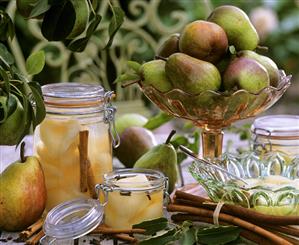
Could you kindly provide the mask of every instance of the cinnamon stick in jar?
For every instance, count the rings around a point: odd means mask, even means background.
[[[95,190],[95,184],[94,175],[91,164],[88,157],[88,145],[89,131],[87,130],[83,130],[85,131],[80,131],[79,136],[79,145],[80,165],[80,190],[81,192],[85,192],[89,191],[90,194],[92,198],[97,198],[97,196]]]

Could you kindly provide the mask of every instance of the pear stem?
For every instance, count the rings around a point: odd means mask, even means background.
[[[26,157],[24,156],[25,152],[25,143],[24,140],[21,144],[20,149],[20,157],[21,163],[24,163],[26,161]]]
[[[170,142],[171,138],[173,137],[176,132],[176,130],[172,130],[166,140],[165,144],[171,143]]]
[[[121,85],[122,88],[125,88],[133,84],[140,82],[140,79],[136,80],[130,81]]]
[[[157,55],[156,54],[155,59],[160,59],[165,61],[169,60],[167,58]]]

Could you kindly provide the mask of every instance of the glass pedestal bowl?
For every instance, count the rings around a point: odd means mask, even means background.
[[[217,202],[221,201],[227,203],[241,206],[252,209],[259,212],[271,215],[287,216],[292,215],[299,216],[299,158],[295,158],[291,160],[287,157],[279,153],[270,153],[262,157],[254,154],[256,153],[247,153],[239,156],[224,153],[221,157],[212,161],[213,164],[216,164],[244,181],[234,179],[230,176],[210,166],[201,160],[194,162],[189,168],[192,175],[204,188],[212,201]]]
[[[271,107],[284,93],[290,85],[290,80],[291,76],[286,76],[285,72],[280,70],[280,80],[277,87],[270,86],[263,89],[257,95],[244,90],[239,90],[233,93],[221,92],[216,92],[208,90],[195,95],[187,93],[179,89],[173,89],[167,92],[162,92],[151,86],[143,86],[139,84],[142,91],[148,99],[158,106],[162,111],[179,118],[183,118],[191,121],[197,126],[202,128],[203,156],[213,158],[221,155],[222,151],[223,129],[236,121],[255,116]]]

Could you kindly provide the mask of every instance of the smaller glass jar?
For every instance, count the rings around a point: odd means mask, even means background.
[[[167,196],[168,180],[161,172],[147,169],[120,169],[104,175],[104,183],[99,185],[96,187],[99,191],[104,193],[105,199],[104,218],[104,223],[110,227],[124,229],[130,229],[133,225],[141,222],[147,220],[158,218],[163,216],[163,206],[164,196]]]
[[[252,134],[252,141],[254,151],[260,154],[271,152],[279,152],[287,154],[289,157],[293,158],[299,155],[299,116],[293,115],[271,115],[257,118],[254,122],[251,128]]]
[[[104,184],[97,184],[95,188],[98,195],[102,197],[97,199],[76,199],[62,203],[50,210],[46,217],[43,228],[45,235],[39,242],[43,245],[50,245],[72,244],[72,240],[83,236],[87,234],[97,227],[103,220],[103,216],[105,217],[104,222],[111,227],[124,229],[131,228],[133,224],[139,223],[146,220],[158,218],[163,216],[164,197],[168,197],[167,188],[168,190],[168,178],[158,171],[147,169],[120,169],[104,175]],[[103,199],[103,203],[98,200]]]

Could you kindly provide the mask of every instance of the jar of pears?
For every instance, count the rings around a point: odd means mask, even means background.
[[[73,83],[59,83],[42,86],[42,90],[46,111],[46,116],[44,120],[36,129],[34,133],[34,152],[43,167],[47,191],[47,198],[46,211],[63,202],[77,198],[84,198],[89,197],[96,198],[95,185],[103,182],[103,175],[112,171],[112,145],[117,146],[119,141],[114,126],[114,119],[115,109],[110,102],[113,92],[105,92],[102,86]]]
[[[290,157],[291,159],[299,155],[299,116],[295,115],[270,115],[268,116],[260,117],[255,120],[251,128],[253,139],[252,139],[254,151],[259,154],[263,154],[269,152],[278,152]]]

